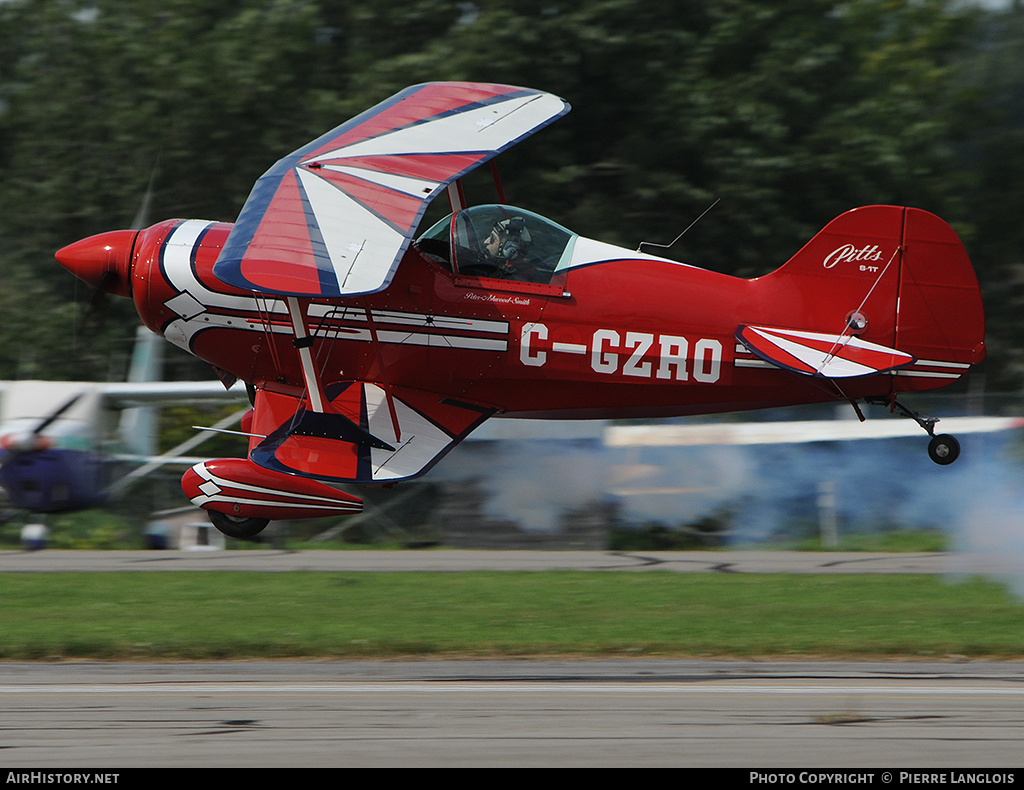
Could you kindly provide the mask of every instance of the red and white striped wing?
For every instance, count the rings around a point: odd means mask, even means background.
[[[803,374],[827,378],[841,378],[868,375],[894,370],[911,364],[916,360],[913,356],[895,349],[864,341],[854,336],[742,325],[736,332],[736,338],[754,354],[779,367]]]
[[[431,83],[408,88],[279,161],[255,185],[216,264],[214,275],[227,284],[253,291],[311,297],[338,297],[372,293],[386,288],[428,203],[450,183],[566,113],[570,106],[560,98],[540,91],[509,86],[471,83]]]

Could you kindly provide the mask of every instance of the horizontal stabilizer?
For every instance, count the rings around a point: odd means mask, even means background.
[[[318,413],[308,410],[306,402],[288,395],[264,391],[258,391],[252,433],[265,437],[249,451],[252,462],[269,470],[333,481],[364,484],[396,482],[421,475],[494,411],[469,404],[440,401],[436,395],[398,388],[390,401],[383,386],[367,382],[345,382],[327,387],[328,412]]]
[[[751,353],[780,368],[807,375],[826,378],[844,378],[875,374],[898,369],[914,363],[914,357],[901,351],[861,340],[851,334],[843,335],[741,325],[736,332],[736,337]]]

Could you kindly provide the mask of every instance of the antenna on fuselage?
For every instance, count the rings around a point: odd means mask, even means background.
[[[695,219],[669,244],[662,244],[651,242],[641,242],[636,251],[642,253],[644,245],[658,247],[662,249],[670,249],[721,200],[718,198],[709,206]]]

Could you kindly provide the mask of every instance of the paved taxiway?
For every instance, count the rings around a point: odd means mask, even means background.
[[[1024,662],[775,662],[634,660],[545,661],[91,662],[0,662],[0,754],[7,765],[29,768],[408,766],[668,766],[929,768],[1018,766],[1024,749]],[[0,572],[175,570],[356,571],[583,568],[617,571],[778,572],[971,573],[979,560],[942,554],[894,555],[870,554],[516,552],[288,552],[268,550],[232,552],[0,552]]]

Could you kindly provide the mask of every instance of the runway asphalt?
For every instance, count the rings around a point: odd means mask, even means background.
[[[916,553],[737,551],[656,552],[431,550],[395,551],[365,550],[337,551],[287,551],[271,549],[241,550],[97,551],[0,551],[0,572],[85,572],[194,570],[285,571],[364,571],[368,572],[493,570],[498,571],[568,569],[578,570],[758,573],[992,574],[1021,572],[1016,558],[1000,554]]]
[[[607,661],[201,662],[136,664],[88,662],[46,664],[0,663],[0,755],[7,766],[64,770],[178,767],[709,767],[750,769],[850,769],[942,771],[969,768],[1003,769],[1019,765],[1024,744],[1024,674],[1018,662],[845,663],[678,661],[636,659]]]

